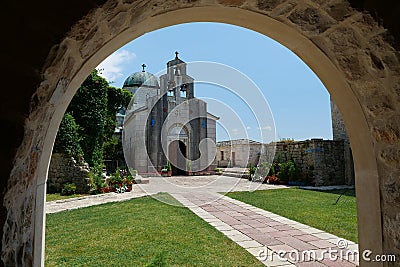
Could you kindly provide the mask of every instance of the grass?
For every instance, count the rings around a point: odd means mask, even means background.
[[[157,201],[150,197],[144,197],[123,202],[111,203],[47,215],[46,236],[46,266],[263,266],[257,259],[186,208],[171,206]],[[166,193],[163,198],[172,198]]]
[[[289,189],[282,189],[248,192],[231,192],[226,195],[230,197],[274,213],[333,234],[352,241],[357,242],[357,217],[355,191],[353,190],[347,191],[339,200],[337,204],[334,204],[344,190],[334,190],[323,192],[293,188]]]
[[[46,194],[46,200],[47,202],[51,201],[67,199],[72,198],[78,197],[87,196],[86,194],[75,194],[68,196],[63,196],[59,193],[56,193],[52,194]]]

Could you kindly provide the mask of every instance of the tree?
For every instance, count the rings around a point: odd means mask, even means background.
[[[99,76],[97,70],[93,70],[83,83],[69,105],[67,111],[71,113],[77,123],[80,127],[78,132],[81,139],[80,142],[84,155],[85,161],[92,167],[102,165],[103,153],[103,147],[105,128],[107,113],[107,89],[109,85],[107,81],[103,77]]]
[[[54,152],[66,154],[73,157],[77,160],[82,160],[83,154],[82,149],[80,145],[80,138],[78,132],[79,127],[76,123],[72,115],[67,112],[64,116],[62,120],[59,128],[54,146]]]
[[[132,94],[127,90],[109,86],[109,84],[103,77],[99,76],[97,70],[93,70],[83,83],[72,100],[63,119],[56,140],[55,151],[65,153],[72,155],[83,155],[84,160],[92,167],[98,168],[102,166],[103,158],[123,160],[122,143],[113,136],[116,124],[116,113],[122,108],[126,108],[132,98]]]
[[[108,86],[107,91],[107,115],[105,127],[105,142],[109,142],[112,137],[116,126],[116,113],[121,109],[126,109],[131,100],[134,95],[129,91],[125,89],[117,88]]]

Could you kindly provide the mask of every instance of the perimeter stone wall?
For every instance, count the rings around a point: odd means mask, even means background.
[[[342,140],[332,141],[333,140],[311,139],[313,140],[286,142],[277,142],[276,144],[275,160],[279,162],[286,162],[292,159],[301,173],[306,174],[312,177],[312,182],[315,186],[332,185],[341,185],[345,184],[350,185],[354,185],[354,172],[348,172],[347,169],[353,170],[352,162],[345,161],[346,145],[346,141]]]
[[[50,165],[48,173],[47,188],[47,193],[57,193],[61,192],[63,185],[67,183],[72,183],[76,185],[76,193],[82,194],[83,193],[88,193],[90,189],[89,180],[89,167],[87,163],[81,163],[77,162],[74,158],[64,154],[58,153],[54,153],[52,156]]]

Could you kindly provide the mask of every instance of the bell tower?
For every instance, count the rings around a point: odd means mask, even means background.
[[[175,54],[175,58],[167,63],[167,74],[160,76],[161,92],[163,94],[165,94],[170,98],[178,105],[184,101],[188,99],[194,98],[194,87],[193,85],[194,79],[187,74],[186,63],[177,57],[179,54],[176,50]]]

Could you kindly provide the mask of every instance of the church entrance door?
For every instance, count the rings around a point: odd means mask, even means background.
[[[171,163],[172,171],[172,175],[186,175],[186,169],[185,171],[187,153],[186,152],[186,145],[180,140],[175,140],[170,143],[169,148],[169,159]]]

